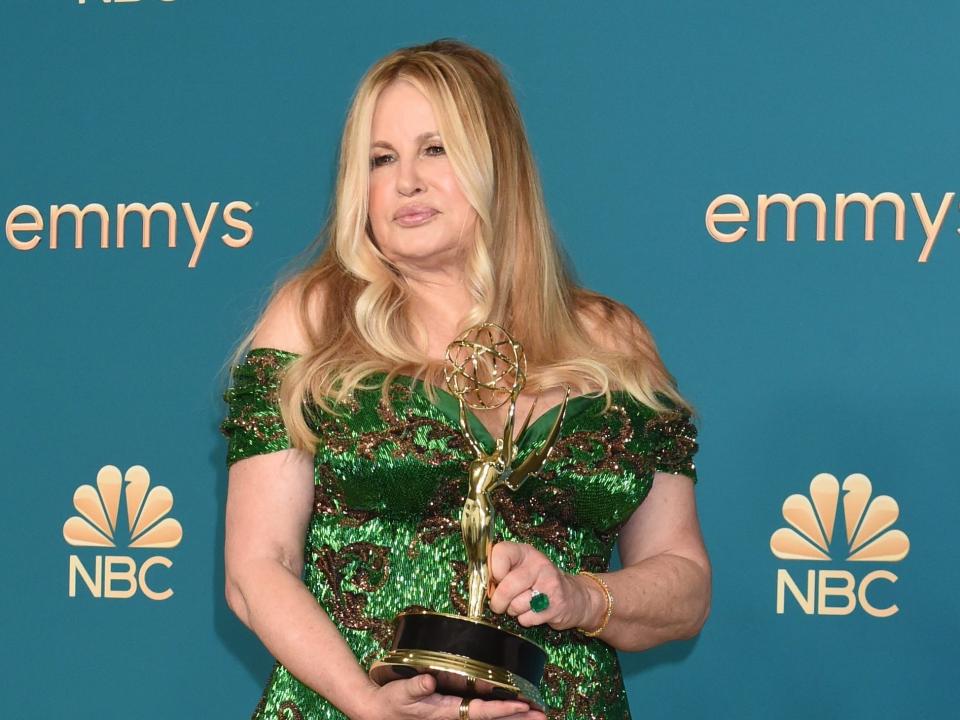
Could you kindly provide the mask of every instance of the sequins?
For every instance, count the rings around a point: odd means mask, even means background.
[[[289,701],[285,701],[280,704],[278,709],[277,716],[278,720],[304,720],[304,716],[295,702]]]
[[[305,539],[304,583],[340,630],[364,671],[384,653],[392,639],[392,620],[398,613],[417,609],[466,614],[466,558],[460,531],[460,514],[465,499],[470,451],[456,423],[401,376],[389,388],[385,402],[378,389],[358,391],[346,405],[350,413],[338,417],[307,407],[320,441],[316,451],[313,511]],[[696,431],[688,416],[675,410],[658,414],[624,394],[615,394],[615,403],[604,413],[602,397],[566,420],[548,460],[514,493],[503,486],[494,493],[496,539],[530,543],[564,571],[606,572],[619,531],[649,491],[656,471],[685,473],[696,481],[692,457],[697,450]],[[549,659],[541,686],[550,720],[630,719],[619,659],[611,646],[574,630],[557,631],[544,624],[524,629],[510,616],[493,614],[487,606],[484,617],[545,647]],[[277,404],[277,394],[284,367],[298,355],[268,348],[256,348],[234,372],[234,385],[224,395],[230,411],[221,428],[228,440],[227,464],[243,458],[289,447]],[[254,720],[344,719],[332,704],[301,683],[278,662],[254,714]],[[539,444],[520,449],[518,463]]]
[[[249,352],[243,363],[235,366],[233,373],[233,385],[225,391],[223,398],[229,408],[228,417],[220,424],[220,431],[228,440],[227,465],[250,456],[289,448],[290,444],[277,403],[277,395],[282,367],[296,356],[276,350],[265,352],[261,348]]]
[[[325,595],[328,599],[323,605],[333,620],[343,629],[358,630],[371,633],[384,647],[391,633],[390,623],[383,619],[372,617],[366,612],[369,595],[380,589],[386,581],[389,574],[389,548],[368,543],[351,543],[337,551],[329,546],[315,548],[313,564],[320,572],[329,590]]]
[[[645,431],[649,436],[658,439],[653,449],[656,457],[656,469],[668,473],[684,474],[696,482],[696,470],[692,458],[698,449],[697,436],[697,429],[690,420],[689,412],[671,411],[652,418],[645,425]]]
[[[589,663],[580,676],[553,663],[549,663],[545,666],[541,689],[546,698],[550,698],[546,714],[549,720],[631,720],[624,684],[606,682],[598,663]],[[619,661],[614,660],[616,676],[621,676]]]

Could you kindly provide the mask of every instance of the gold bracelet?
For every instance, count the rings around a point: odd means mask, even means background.
[[[576,628],[587,637],[594,637],[600,634],[606,627],[610,619],[613,609],[613,597],[606,583],[599,577],[588,571],[581,571],[577,574],[589,577],[599,585],[605,594],[606,600],[606,611],[601,625],[595,630],[589,631],[580,627]]]

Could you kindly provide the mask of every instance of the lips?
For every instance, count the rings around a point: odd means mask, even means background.
[[[423,205],[408,205],[401,209],[395,216],[395,221],[399,224],[405,226],[411,226],[420,224],[427,221],[438,213],[436,209]]]

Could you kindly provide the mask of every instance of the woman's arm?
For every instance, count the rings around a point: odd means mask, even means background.
[[[688,639],[699,633],[709,615],[711,599],[712,569],[703,540],[697,514],[693,480],[683,475],[655,472],[651,490],[620,532],[619,541],[622,570],[599,575],[607,584],[614,599],[613,613],[605,629],[598,637],[620,650],[640,651],[673,639]],[[599,304],[585,309],[579,316],[587,332],[596,343],[611,350],[630,353],[637,338],[654,348],[653,339],[645,325],[625,306],[612,316],[606,315]],[[581,592],[577,610],[583,613],[582,628],[591,629],[599,627],[606,613],[606,596],[596,582],[587,577],[573,576]]]
[[[712,572],[697,517],[693,482],[685,476],[656,472],[651,490],[620,532],[619,545],[623,570],[599,575],[607,584],[614,599],[613,613],[605,629],[598,637],[619,650],[628,651],[644,650],[670,640],[691,638],[700,632],[710,612]],[[606,596],[595,582],[585,577],[577,577],[577,581],[588,591],[590,599],[584,627],[588,629],[599,627],[606,612]]]
[[[270,652],[299,680],[329,700],[349,717],[359,717],[363,708],[361,701],[374,686],[362,669],[336,627],[301,580],[305,535],[313,504],[314,483],[312,458],[302,450],[289,449],[273,453],[253,456],[236,462],[230,469],[226,515],[225,566],[227,603],[240,620],[256,634]]]
[[[692,480],[684,476],[657,472],[651,490],[620,532],[620,548],[623,570],[598,575],[607,585],[614,599],[613,612],[608,623],[598,637],[619,650],[640,651],[670,640],[691,638],[700,631],[709,613],[711,590],[711,570],[697,520]],[[489,604],[492,612],[512,614],[522,626],[546,623],[556,630],[599,628],[606,614],[606,595],[597,583],[588,577],[561,572],[545,555],[528,544],[502,541],[492,547],[490,567],[496,585]],[[534,612],[530,606],[530,590],[535,587],[549,596],[549,608],[544,612]]]
[[[314,460],[306,451],[291,449],[248,457],[233,464],[229,469],[225,530],[225,592],[228,605],[238,618],[257,635],[266,648],[300,681],[329,700],[349,717],[359,717],[362,709],[360,701],[374,685],[365,674],[341,634],[303,582],[304,544],[314,500]],[[252,346],[284,348],[301,354],[310,346],[300,319],[297,296],[288,285],[268,304]]]

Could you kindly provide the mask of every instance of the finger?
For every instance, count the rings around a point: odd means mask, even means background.
[[[492,553],[494,545],[492,543],[487,545],[486,557],[486,561],[489,572],[488,573],[488,581],[486,591],[487,599],[491,598],[497,587],[497,583],[491,569],[492,567]]]
[[[547,613],[537,613],[532,611],[524,612],[517,616],[517,623],[524,627],[529,627],[541,624],[547,621],[543,616]]]
[[[498,715],[486,717],[482,720],[546,720],[545,714],[541,712],[533,710],[527,710],[517,713],[512,713],[508,715]],[[470,716],[471,720],[476,720],[475,716],[472,713]]]
[[[539,592],[546,595],[548,606],[539,612],[533,610],[531,606],[532,591],[525,592],[522,597],[517,600],[517,604],[521,606],[516,616],[518,622],[521,626],[528,627],[541,624],[551,623],[563,614],[566,603],[559,584],[555,580],[553,576],[544,571],[533,584]]]
[[[501,577],[500,582],[490,596],[490,606],[493,611],[499,613],[505,612],[511,603],[520,596],[519,602],[530,599],[522,596],[533,588],[538,580],[543,581],[545,576],[549,578],[554,567],[548,558],[531,546],[524,544],[509,543],[520,550],[504,549],[504,553],[519,553],[521,558],[519,563],[513,565],[506,575]]]
[[[529,600],[530,592],[538,577],[537,568],[531,563],[524,563],[512,569],[500,582],[490,598],[489,607],[494,613],[503,613],[515,600],[519,603]]]
[[[436,680],[432,675],[426,673],[407,679],[393,681],[390,685],[396,684],[401,691],[406,695],[409,701],[417,701],[432,694],[436,687]]]
[[[502,541],[495,544],[491,550],[489,563],[491,575],[495,582],[499,583],[510,571],[514,567],[521,563],[526,553],[526,547],[521,544],[508,541]]]
[[[525,590],[513,598],[506,610],[506,613],[512,616],[517,617],[526,612],[531,611],[531,606],[532,590]]]
[[[508,612],[515,617],[530,610],[533,589],[545,594],[551,604],[560,597],[558,578],[559,572],[549,559],[538,552],[534,551],[529,553],[523,563],[511,571],[503,580],[489,603],[491,610],[495,612]]]
[[[524,718],[529,710],[529,704],[521,701],[505,700],[486,701],[479,699],[472,699],[469,704],[468,713],[471,720],[504,720],[508,718]]]
[[[534,589],[540,593],[545,595],[548,603],[548,608],[538,614],[543,617],[553,614],[547,611],[552,610],[562,601],[563,595],[555,567],[546,560],[536,566],[531,562],[527,564],[537,568],[537,573],[527,581],[524,587],[513,599],[506,610],[510,615],[517,617],[532,610],[532,601]]]

